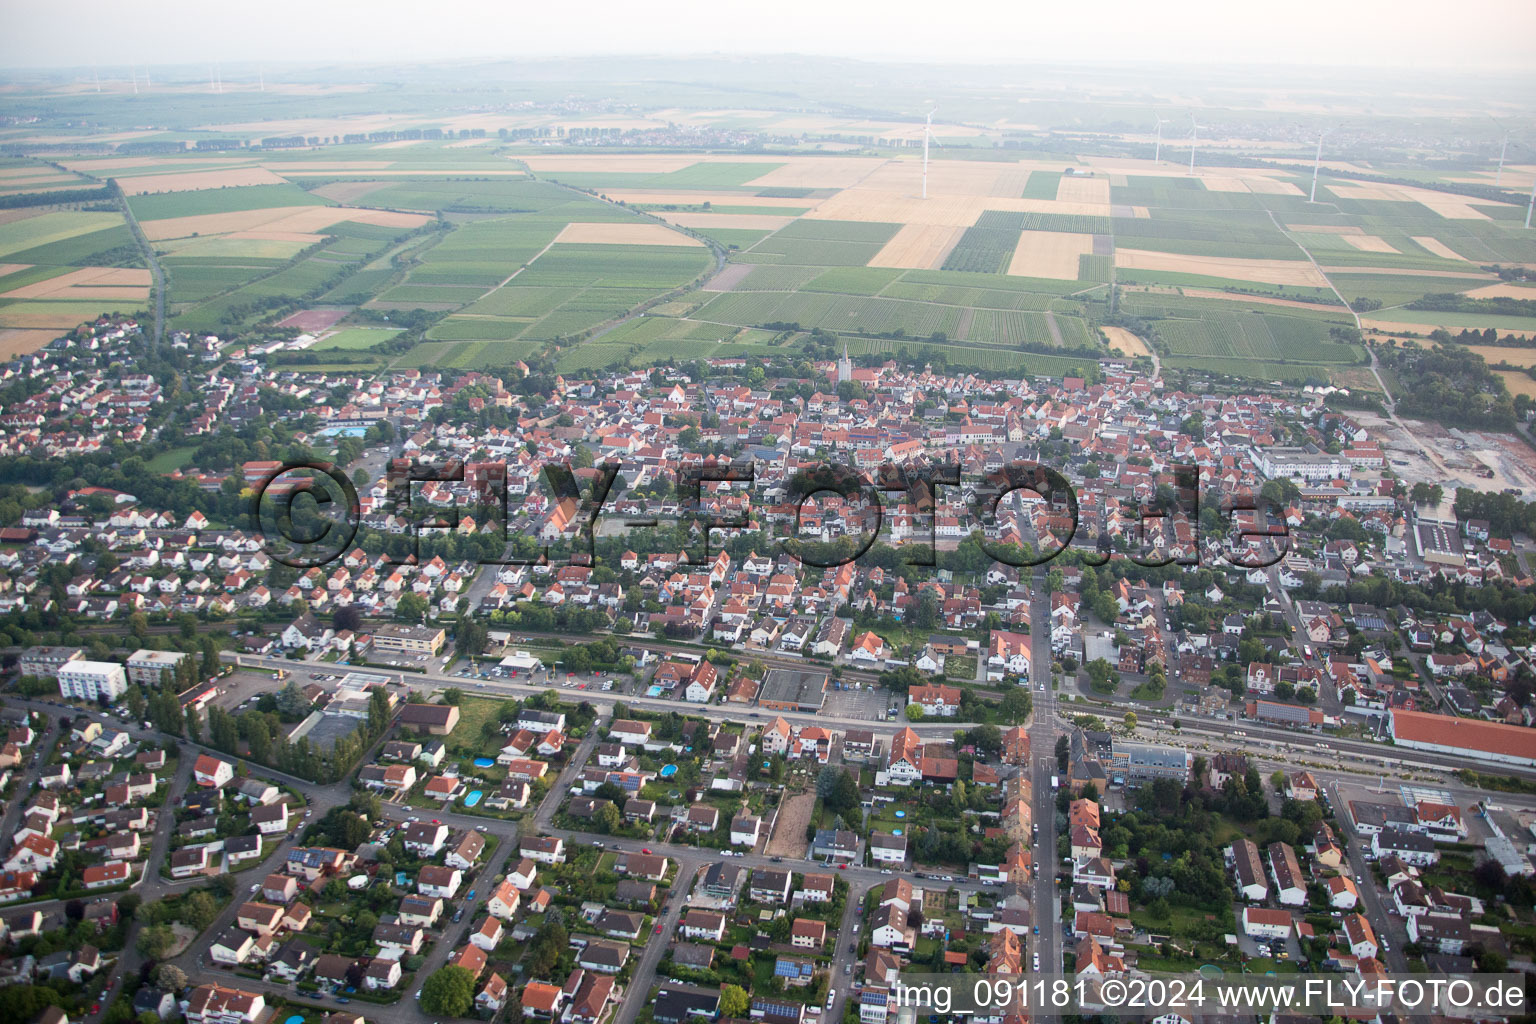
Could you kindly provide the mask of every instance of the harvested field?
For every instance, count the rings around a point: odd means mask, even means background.
[[[311,233],[255,230],[253,231],[235,232],[225,236],[230,239],[293,243],[301,247],[306,247],[323,241],[326,236]]]
[[[144,222],[142,226],[148,239],[159,240],[254,231],[310,234],[343,221],[352,221],[388,227],[415,228],[430,219],[426,215],[330,206],[283,207],[181,217]]]
[[[373,149],[399,149],[421,145],[424,140],[417,140],[407,139],[405,140],[399,140],[378,144],[371,147]]]
[[[69,299],[120,298],[126,301],[142,301],[147,298],[151,281],[149,271],[143,270],[101,267],[87,267],[6,292],[3,297],[13,299]]]
[[[259,165],[221,170],[174,173],[116,179],[126,195],[135,195],[187,191],[258,185],[286,184],[284,179]]]
[[[1467,297],[1476,299],[1499,298],[1508,298],[1536,300],[1536,285],[1501,284],[1490,285],[1470,290],[1464,293]]]
[[[1525,368],[1536,366],[1536,348],[1521,348],[1505,346],[1476,345],[1467,347],[1490,364],[1503,363],[1518,367]]]
[[[928,170],[928,193],[931,202],[936,197],[961,196],[981,198],[998,196],[1013,197],[1019,195],[1027,182],[1028,171],[1014,164],[1001,162],[932,160]],[[920,158],[891,160],[878,165],[866,161],[868,173],[857,185],[861,188],[919,197],[922,189],[922,164]]]
[[[0,359],[9,359],[36,351],[49,343],[58,336],[58,331],[52,330],[0,329]]]
[[[1079,256],[1092,254],[1094,250],[1094,235],[1063,232],[1027,230],[1022,232],[1006,272],[1012,276],[1073,280],[1079,278]]]
[[[1434,325],[1426,323],[1418,323],[1372,318],[1362,318],[1362,327],[1369,330],[1377,331],[1396,337],[1418,336],[1423,338],[1435,329]],[[1524,338],[1536,338],[1536,329],[1523,328],[1499,325],[1496,329],[1500,335],[1511,335]],[[1522,350],[1515,349],[1508,351],[1517,352]]]
[[[1525,395],[1536,399],[1536,379],[1532,379],[1528,374],[1520,371],[1506,371],[1494,371],[1504,380],[1507,390],[1513,395]]]
[[[682,246],[702,247],[704,243],[692,237],[654,223],[599,223],[571,223],[566,225],[554,239],[552,244],[597,244],[630,245]]]
[[[1089,177],[1063,176],[1059,181],[1056,198],[1059,202],[1090,203],[1101,203],[1108,204],[1110,200],[1110,185],[1107,177]]]
[[[388,183],[376,181],[350,181],[346,182],[334,182],[312,189],[313,194],[342,203],[352,203],[368,194],[384,187]]]
[[[297,312],[279,322],[277,326],[297,329],[307,332],[313,332],[329,329],[346,316],[348,311],[344,309],[310,309]]]
[[[1342,317],[1348,317],[1348,312],[1341,306],[1331,306],[1320,303],[1310,303],[1302,301],[1265,296],[1244,295],[1212,289],[1186,287],[1177,290],[1187,297],[1214,299],[1246,304],[1272,305],[1318,311],[1336,312]],[[1147,291],[1173,291],[1173,289],[1154,288]]]
[[[862,181],[880,162],[871,159],[843,157],[792,157],[786,158],[767,158],[775,163],[784,164],[747,183],[756,187],[830,188],[848,188]],[[726,159],[742,162],[749,162],[738,157],[727,155]]]
[[[1412,240],[1427,251],[1442,258],[1466,261],[1466,258],[1457,253],[1436,238],[1428,236],[1412,236]]]
[[[30,264],[8,263],[0,263],[0,279],[9,275],[29,268]]]
[[[1101,329],[1108,339],[1110,348],[1130,357],[1144,356],[1151,357],[1152,353],[1144,340],[1127,329],[1118,327],[1102,327]]]
[[[1404,269],[1322,265],[1321,269],[1326,273],[1379,275],[1388,276],[1412,276],[1454,278],[1463,278],[1471,280],[1496,280],[1495,275],[1485,272],[1451,272],[1436,270]]]
[[[1291,231],[1313,233],[1324,233],[1344,235],[1363,233],[1363,229],[1357,226],[1345,225],[1327,225],[1287,224],[1287,229]]]
[[[1145,250],[1118,249],[1115,256],[1115,266],[1124,269],[1183,273],[1263,283],[1312,287],[1328,287],[1328,282],[1310,262],[1182,255]]]
[[[964,232],[964,228],[939,225],[909,225],[902,227],[869,262],[867,266],[880,267],[918,269],[939,269]]]
[[[750,264],[729,264],[720,272],[702,286],[701,290],[707,292],[728,292],[733,290],[756,268]]]
[[[740,214],[686,213],[661,213],[657,215],[667,222],[680,226],[703,230],[714,229],[739,229],[776,231],[793,221],[795,217],[774,215]]]
[[[604,194],[611,200],[636,205],[668,205],[691,206],[704,204],[764,207],[784,207],[797,210],[815,206],[820,200],[805,198],[762,197],[740,192],[696,191],[604,190]]]
[[[1305,194],[1299,186],[1294,182],[1259,176],[1261,177],[1249,177],[1242,179],[1252,193],[1261,194],[1300,196]]]
[[[1362,234],[1351,234],[1342,236],[1347,243],[1362,251],[1397,254],[1401,251],[1378,236]]]
[[[1433,212],[1447,219],[1490,220],[1487,215],[1473,206],[1473,200],[1452,194],[1404,186],[1395,186],[1358,182],[1353,182],[1346,184],[1330,184],[1326,187],[1337,197],[1343,199],[1368,200],[1398,202],[1417,202]],[[1484,203],[1478,200],[1478,205],[1509,205],[1494,203]]]
[[[443,148],[448,149],[456,149],[476,147],[488,144],[494,140],[488,138],[478,138],[474,139],[460,140],[445,145]]]
[[[674,156],[663,154],[635,154],[631,155],[525,155],[517,158],[536,172],[593,172],[662,174],[681,170],[701,161],[699,156]]]
[[[984,211],[991,210],[1018,212],[1107,217],[1112,215],[1111,204],[1064,202],[1050,200],[935,194],[931,187],[929,200],[920,200],[916,189],[906,194],[860,187],[847,189],[826,200],[805,216],[804,220],[840,220],[908,224],[940,225],[963,228],[973,226]]]

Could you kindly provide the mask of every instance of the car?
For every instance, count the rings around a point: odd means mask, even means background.
[[[90,1013],[96,1013],[100,1012],[100,1003],[96,1002],[91,1005]]]
[[[485,825],[476,825],[475,830],[479,832],[484,832],[489,831]]]
[[[847,863],[840,863],[838,866],[839,870],[847,870]]]
[[[826,1007],[829,1011],[833,1007],[836,996],[836,992],[830,992],[827,997]]]
[[[466,900],[472,901],[476,899],[476,889],[471,889],[467,894]]]
[[[888,875],[892,874],[892,869],[882,869],[881,872],[882,875]]]
[[[255,893],[259,891],[260,887],[260,883],[255,883],[250,886],[250,892]]]
[[[600,849],[604,848],[605,844],[601,841],[595,841],[591,844],[595,847]]]
[[[431,819],[431,824],[435,825],[439,825],[441,824],[440,820],[436,819]]]
[[[644,855],[651,855],[652,851],[648,848],[642,848],[640,852]]]
[[[1040,934],[1038,925],[1033,926],[1033,934],[1038,936]]]
[[[851,964],[845,964],[843,973],[847,976],[851,974]]]
[[[848,952],[853,954],[856,950],[856,943],[850,942],[848,946]]]
[[[346,1004],[350,1003],[350,998],[346,997],[338,996],[336,1000],[339,1004]]]
[[[657,922],[654,929],[654,934],[661,935],[663,931],[664,926],[662,922]]]
[[[1040,969],[1040,959],[1037,952],[1033,957],[1033,970],[1037,973]]]
[[[422,990],[418,990],[415,994],[415,998],[419,1000],[422,994]]]
[[[770,858],[771,863],[782,863],[783,858],[779,856],[774,856]]]

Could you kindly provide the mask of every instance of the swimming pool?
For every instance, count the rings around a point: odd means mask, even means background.
[[[467,807],[474,807],[479,803],[483,795],[483,791],[477,789],[469,792],[465,797],[464,804]]]
[[[678,769],[677,764],[669,763],[660,767],[659,774],[661,778],[670,778],[675,775]]]
[[[483,768],[494,766],[496,763],[495,759],[482,757],[480,758],[475,758],[473,763],[476,767]]]

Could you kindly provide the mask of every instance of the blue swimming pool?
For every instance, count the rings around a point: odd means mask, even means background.
[[[496,763],[495,759],[482,757],[474,759],[473,764],[477,767],[484,768],[494,766]]]
[[[675,775],[678,769],[677,764],[669,763],[660,768],[659,773],[661,778],[670,778]]]
[[[483,795],[483,791],[477,789],[469,792],[466,796],[464,801],[465,807],[474,807],[479,803]]]

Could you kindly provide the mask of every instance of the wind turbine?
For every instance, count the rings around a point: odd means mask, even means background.
[[[1161,129],[1164,123],[1168,123],[1168,119],[1164,119],[1159,115],[1154,115],[1156,119],[1156,138],[1154,159],[1154,163],[1160,163]]]
[[[1309,203],[1315,203],[1315,196],[1318,178],[1323,141],[1329,131],[1325,129],[1321,132],[1319,136],[1314,164],[1314,168],[1309,199]]]
[[[938,141],[932,137],[931,124],[934,110],[930,109],[925,118],[925,123],[923,145],[922,198],[927,199],[927,187],[929,152],[929,144],[932,140],[936,145]]]
[[[1196,147],[1198,142],[1198,124],[1195,116],[1191,113],[1191,120],[1192,126],[1189,174],[1194,176],[1195,170]]]
[[[1505,130],[1503,136],[1496,175],[1495,187],[1500,187],[1502,176],[1502,171],[1504,164],[1507,151],[1508,142],[1513,130]],[[1490,120],[1493,120],[1496,126],[1502,129],[1504,127],[1499,122],[1490,116]]]

